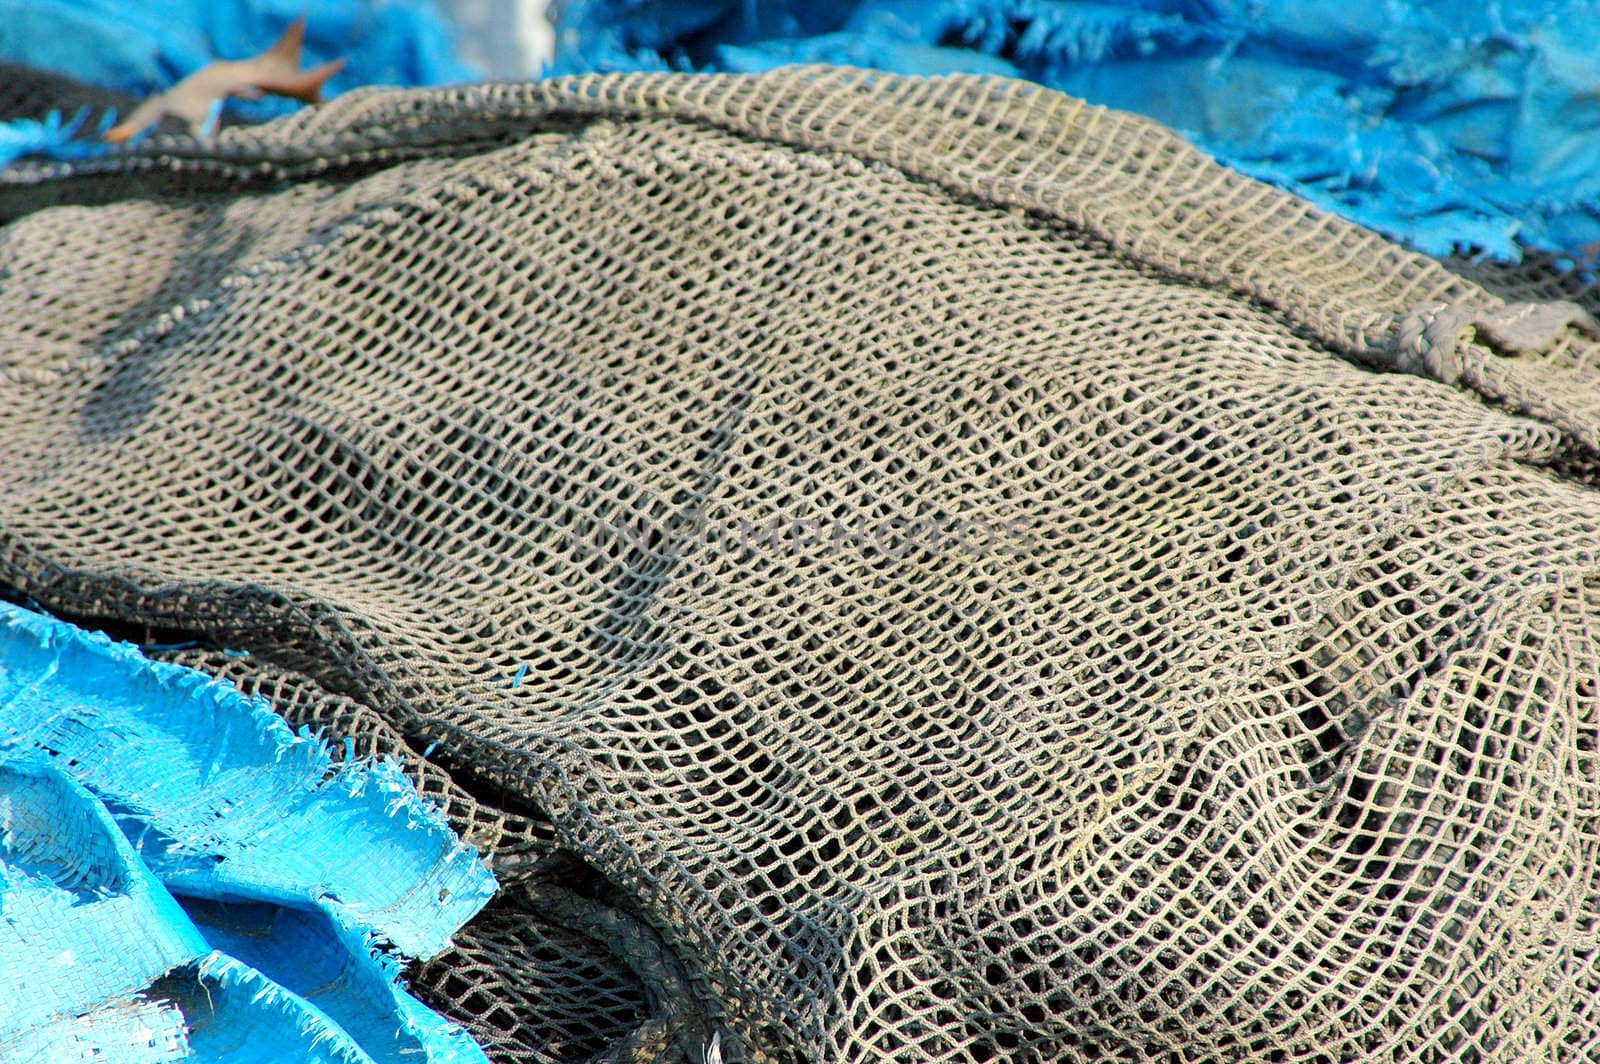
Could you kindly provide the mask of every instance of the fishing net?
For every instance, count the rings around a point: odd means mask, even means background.
[[[67,617],[153,642],[198,642],[166,655],[227,677],[366,753],[403,753],[421,786],[493,860],[505,891],[413,984],[502,1060],[984,1061],[1600,1060],[1600,852],[1600,349],[1578,304],[1513,300],[1579,292],[1553,272],[1469,278],[1214,165],[1157,125],[1018,82],[807,69],[749,78],[641,75],[413,92],[365,92],[206,144],[164,135],[109,160],[23,165],[0,183],[0,582]]]
[[[93,87],[69,78],[13,62],[0,60],[0,122],[20,118],[39,120],[53,109],[69,115],[81,107],[102,111],[108,107],[125,112],[134,106],[133,101],[123,94]]]

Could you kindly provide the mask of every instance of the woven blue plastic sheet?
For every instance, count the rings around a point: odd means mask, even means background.
[[[565,0],[556,27],[556,73],[650,69],[756,71],[793,63],[843,63],[911,74],[998,73],[1033,80],[1101,104],[1143,113],[1177,129],[1221,161],[1429,253],[1471,250],[1510,260],[1533,248],[1592,263],[1600,241],[1600,11],[1587,0],[1422,0],[1329,4],[1307,0],[1152,0],[1113,2],[1055,0]]]
[[[187,669],[146,660],[136,649],[11,605],[0,606],[0,1059],[52,1061],[281,1060],[467,1062],[485,1059],[468,1037],[406,994],[398,985],[399,955],[429,957],[492,896],[496,884],[487,869],[422,799],[394,762],[333,764],[320,738],[294,732],[263,703]]]

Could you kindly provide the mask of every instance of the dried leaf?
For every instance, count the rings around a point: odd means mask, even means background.
[[[249,60],[215,60],[179,82],[173,88],[141,103],[127,119],[104,133],[104,140],[123,143],[163,118],[173,116],[182,119],[197,136],[214,132],[222,101],[229,96],[255,100],[266,94],[283,96],[307,103],[318,103],[324,83],[342,68],[345,60],[339,58],[306,71],[300,68],[305,26],[304,16],[295,20],[273,46]]]

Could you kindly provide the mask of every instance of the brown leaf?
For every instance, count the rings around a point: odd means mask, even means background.
[[[125,121],[105,132],[104,140],[117,143],[124,142],[168,115],[182,119],[197,136],[213,132],[216,104],[229,96],[255,100],[265,94],[285,96],[306,103],[318,103],[324,83],[342,68],[345,60],[339,58],[309,70],[300,70],[305,21],[303,16],[295,20],[273,46],[249,60],[215,60],[179,82],[174,87],[139,104]]]

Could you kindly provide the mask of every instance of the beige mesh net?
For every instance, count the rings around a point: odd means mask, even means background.
[[[756,78],[633,76],[415,93],[368,92],[206,145],[164,136],[108,161],[14,169],[0,191],[0,583],[84,622],[188,633],[204,647],[179,653],[376,752],[407,752],[419,782],[494,859],[506,893],[415,981],[502,1060],[738,1060],[761,1061],[1599,1061],[1600,795],[1600,351],[1575,303],[1520,303],[1209,162],[1156,125],[1015,82],[803,69]],[[1553,275],[1495,278],[1479,279],[1513,295],[1578,294]]]

